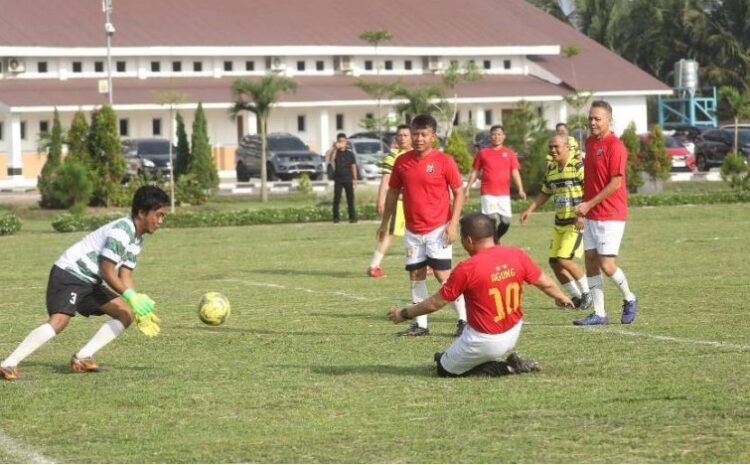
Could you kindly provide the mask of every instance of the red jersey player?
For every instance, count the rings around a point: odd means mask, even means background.
[[[533,360],[524,360],[512,351],[520,335],[523,322],[522,294],[525,282],[533,285],[555,300],[557,305],[572,308],[573,303],[541,269],[521,249],[496,245],[494,241],[495,228],[493,220],[487,215],[476,213],[461,218],[461,243],[471,257],[457,265],[440,290],[424,301],[406,308],[390,310],[388,317],[395,323],[437,311],[462,293],[466,301],[468,324],[462,334],[445,352],[436,354],[438,376],[450,377],[459,376],[498,376],[539,370],[539,365]],[[510,353],[504,362],[500,359]]]

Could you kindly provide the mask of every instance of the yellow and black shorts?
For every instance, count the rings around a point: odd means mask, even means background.
[[[553,226],[552,238],[550,245],[550,258],[573,259],[582,257],[583,253],[583,235],[582,231],[577,230],[574,224],[568,225],[557,225]]]

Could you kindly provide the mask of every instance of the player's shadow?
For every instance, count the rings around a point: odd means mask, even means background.
[[[69,361],[67,360],[64,362],[49,362],[31,361],[24,363],[28,366],[32,367],[45,367],[58,374],[79,376],[86,375],[95,375],[98,373],[91,373],[85,374],[73,372],[70,367]],[[147,371],[154,370],[154,367],[139,365],[140,366],[112,363],[100,368],[100,373],[106,372],[110,370],[114,370]]]
[[[371,364],[365,365],[271,365],[275,367],[289,369],[289,368],[308,369],[315,373],[324,375],[339,376],[358,374],[371,375],[375,373],[379,374],[388,375],[407,376],[411,378],[418,377],[432,378],[436,376],[434,367],[418,366],[402,366],[379,364],[375,365]]]
[[[343,278],[368,277],[363,273],[357,273],[350,271],[317,270],[308,270],[292,269],[288,270],[280,269],[251,269],[250,272],[262,274],[288,276],[303,275],[310,276],[326,276],[334,278]]]
[[[360,319],[375,320],[385,322],[389,321],[385,317],[385,312],[383,312],[383,315],[371,313],[309,313],[310,316],[315,317],[333,318],[346,319]]]

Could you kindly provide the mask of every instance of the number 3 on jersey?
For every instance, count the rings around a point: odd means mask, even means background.
[[[493,318],[496,323],[502,321],[506,316],[515,311],[520,307],[520,283],[512,282],[506,285],[504,295],[501,292],[500,288],[490,288],[489,294],[494,300],[498,314]]]

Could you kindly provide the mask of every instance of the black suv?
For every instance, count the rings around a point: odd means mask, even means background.
[[[706,171],[712,167],[721,166],[726,155],[730,152],[735,151],[734,142],[734,128],[724,128],[722,129],[712,129],[708,130],[702,134],[701,139],[697,144],[695,149],[696,163],[698,170],[702,171]],[[740,128],[738,131],[738,147],[737,152],[750,161],[750,129],[744,129]]]
[[[135,138],[121,141],[122,152],[126,163],[126,171],[125,176],[126,180],[136,176],[142,176],[147,175],[153,177],[162,176],[168,179],[170,172],[170,158],[169,154],[170,144],[167,139],[155,138]],[[172,147],[172,155],[173,161],[176,156],[176,148]]]
[[[311,180],[322,179],[325,172],[324,159],[320,154],[310,151],[303,141],[289,133],[269,133],[267,137],[267,179],[271,181],[278,180],[289,180],[306,172]],[[238,182],[248,182],[251,176],[260,176],[261,166],[261,137],[257,134],[244,136],[236,152],[236,173]]]

